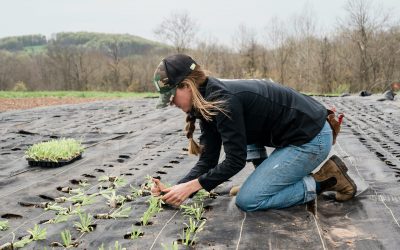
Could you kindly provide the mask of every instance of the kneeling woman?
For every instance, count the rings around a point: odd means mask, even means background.
[[[327,121],[327,109],[317,101],[290,88],[266,80],[220,80],[206,75],[199,65],[189,56],[182,54],[176,54],[163,59],[155,71],[154,82],[161,95],[161,101],[159,106],[174,105],[187,113],[186,125],[187,136],[190,140],[189,153],[200,155],[198,161],[188,174],[175,185],[167,189],[159,180],[154,180],[155,186],[152,191],[156,195],[164,192],[162,199],[169,204],[178,206],[192,194],[202,188],[209,191],[238,173],[246,164],[246,144],[257,144],[275,148],[271,155],[263,161],[245,181],[237,195],[236,205],[245,211],[251,211],[284,208],[308,202],[315,199],[317,194],[326,191],[336,191],[336,199],[343,201],[353,198],[357,187],[347,173],[347,169],[343,162],[336,156],[331,157],[315,175],[310,173],[326,159],[331,149],[333,139],[331,128]],[[199,146],[193,139],[196,118],[200,120],[201,133]],[[222,145],[227,158],[222,162],[218,163]]]

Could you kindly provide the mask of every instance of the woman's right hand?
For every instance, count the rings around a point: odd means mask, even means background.
[[[151,187],[151,191],[152,195],[156,196],[160,196],[162,191],[163,190],[167,187],[162,183],[161,182],[159,179],[153,178],[152,179],[152,180],[154,184],[152,188]]]

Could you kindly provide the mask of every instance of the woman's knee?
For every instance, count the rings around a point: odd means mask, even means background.
[[[259,206],[259,201],[256,200],[254,196],[247,195],[243,193],[239,192],[237,196],[236,197],[236,205],[242,210],[248,212],[252,211],[256,211]]]

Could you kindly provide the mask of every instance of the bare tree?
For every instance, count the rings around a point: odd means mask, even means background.
[[[198,27],[197,26],[197,22],[191,18],[187,12],[173,12],[166,18],[162,22],[155,30],[154,33],[159,37],[161,41],[166,41],[170,43],[178,53],[185,52],[188,48],[192,47],[192,43],[194,42]]]

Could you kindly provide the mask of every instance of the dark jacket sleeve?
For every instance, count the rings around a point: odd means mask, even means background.
[[[221,148],[221,140],[220,136],[215,128],[208,122],[204,120],[200,120],[201,135],[200,136],[200,144],[204,146],[204,151],[200,155],[198,162],[196,164],[185,177],[178,181],[178,183],[184,183],[197,178],[203,174],[208,172],[212,168],[218,164]]]
[[[208,171],[199,177],[199,182],[205,190],[209,191],[236,174],[245,166],[246,156],[246,132],[244,120],[243,108],[242,104],[236,96],[232,95],[227,95],[225,108],[229,117],[222,113],[220,113],[216,116],[217,130],[222,142],[226,156],[224,161],[219,164],[208,166]],[[216,163],[214,161],[209,163]],[[208,154],[211,154],[208,150]]]

